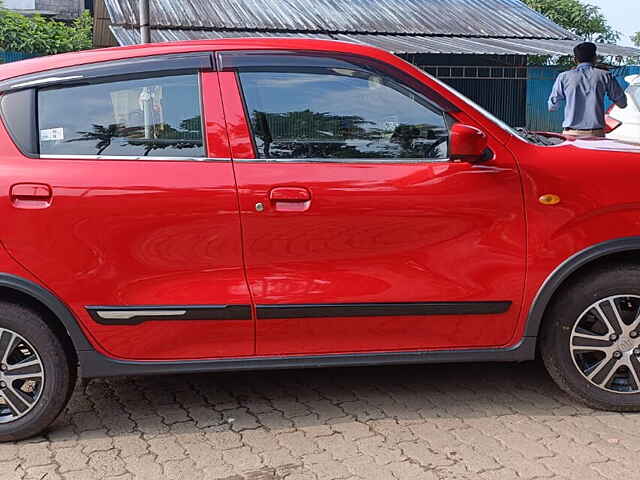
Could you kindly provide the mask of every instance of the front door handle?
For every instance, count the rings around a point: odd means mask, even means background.
[[[301,187],[275,187],[269,191],[269,199],[276,211],[297,212],[302,212],[308,210],[311,204],[311,194],[308,189]]]
[[[52,197],[52,190],[50,186],[46,184],[36,183],[19,183],[12,186],[10,190],[10,196],[12,203],[16,208],[33,209],[47,208],[51,205]]]

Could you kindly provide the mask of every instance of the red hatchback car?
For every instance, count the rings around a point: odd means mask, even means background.
[[[391,54],[365,46],[307,39],[235,39],[115,48],[29,60],[0,67],[0,365],[0,441],[22,439],[44,430],[65,406],[77,377],[355,365],[531,360],[538,350],[559,387],[592,407],[623,411],[640,410],[640,155],[640,147],[602,139],[573,140],[512,129],[438,81]]]

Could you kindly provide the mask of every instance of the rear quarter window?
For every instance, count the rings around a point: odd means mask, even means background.
[[[34,89],[27,89],[20,91],[8,93],[0,95],[0,111],[4,124],[7,129],[10,136],[20,151],[24,154],[30,156],[35,156],[38,152],[38,145],[36,139],[35,132],[37,128],[37,124],[35,116],[35,108],[36,94]]]

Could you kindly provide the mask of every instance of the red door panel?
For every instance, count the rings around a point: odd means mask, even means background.
[[[379,165],[294,164],[282,165],[243,162],[236,165],[244,227],[248,277],[256,305],[429,302],[512,301],[508,313],[493,315],[465,315],[333,318],[258,319],[256,337],[258,354],[331,352],[433,348],[496,346],[506,344],[513,334],[522,295],[524,264],[524,229],[518,177],[507,152],[503,152],[508,162],[482,166],[471,166],[467,164]],[[310,189],[312,197],[308,211],[280,211],[268,198],[271,187],[285,182]],[[261,202],[265,203],[265,211],[257,212],[254,205]]]
[[[248,280],[257,309],[256,348],[260,355],[487,347],[507,345],[512,339],[521,306],[524,279],[525,229],[520,179],[512,154],[493,138],[489,141],[496,158],[483,164],[436,162],[412,163],[324,163],[316,161],[270,162],[255,160],[234,74],[221,73],[226,116],[231,132],[243,132],[234,138],[232,149],[240,202]],[[352,304],[482,302],[507,302],[507,312],[471,315],[340,315],[334,308]],[[279,319],[272,307],[287,305],[300,312]],[[289,210],[282,209],[274,192],[287,192]]]
[[[199,309],[194,316],[191,306],[245,305],[249,311],[250,301],[242,265],[239,218],[234,176],[224,127],[217,74],[202,74],[208,155],[218,161],[139,161],[64,159],[31,159],[22,157],[11,144],[1,145],[2,150],[15,152],[5,163],[3,179],[11,178],[13,184],[42,184],[50,187],[51,198],[41,198],[47,188],[33,189],[14,186],[9,200],[11,185],[0,180],[0,188],[5,198],[1,208],[3,220],[0,235],[9,252],[59,297],[65,300],[99,349],[112,356],[131,359],[179,359],[250,355],[254,353],[254,326],[249,313],[243,318],[220,319]],[[184,307],[186,314],[158,320],[154,311],[141,322],[142,317],[100,323],[87,312],[87,306],[109,307]],[[16,201],[33,205],[48,201],[46,208],[20,208]]]

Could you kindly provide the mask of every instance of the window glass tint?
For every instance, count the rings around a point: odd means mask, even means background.
[[[162,156],[177,157],[204,157],[198,75],[192,74],[157,78],[149,78],[62,88],[42,89],[38,94],[40,154],[67,155]]]
[[[334,69],[325,73],[240,72],[240,77],[259,157],[266,158],[378,158],[447,159],[448,132],[443,113],[435,110],[417,94],[389,79],[370,73]]]

